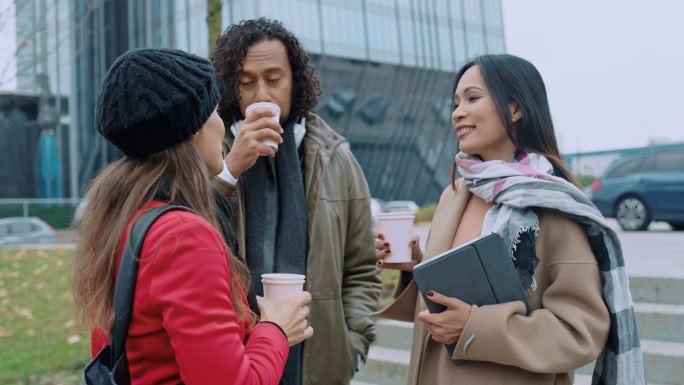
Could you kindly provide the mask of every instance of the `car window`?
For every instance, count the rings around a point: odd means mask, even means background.
[[[632,171],[632,173],[648,173],[657,172],[656,161],[656,156],[651,155],[640,157],[634,160],[638,161],[636,167]]]
[[[19,222],[15,223],[11,223],[11,233],[16,234],[21,234],[26,233],[31,231],[31,224],[27,222]]]
[[[659,172],[671,173],[682,172],[684,173],[684,152],[670,152],[668,153],[662,153],[657,156],[657,168]]]
[[[609,173],[608,177],[616,178],[617,177],[622,177],[637,173],[644,173],[657,172],[656,161],[655,156],[651,155],[645,156],[640,156],[636,158],[630,159],[626,161],[622,164],[618,166],[612,171]]]
[[[624,162],[624,163],[618,166],[609,173],[608,177],[614,178],[626,176],[634,172],[634,171],[639,165],[639,159],[633,159]]]
[[[3,225],[0,225],[0,237],[1,237],[5,236],[9,234],[9,225],[7,224]]]

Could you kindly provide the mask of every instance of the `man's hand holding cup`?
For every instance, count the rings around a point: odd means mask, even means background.
[[[282,142],[281,134],[283,130],[279,123],[280,113],[280,108],[275,103],[255,103],[247,107],[245,113],[246,117],[241,125],[231,149],[225,159],[226,164],[231,174],[236,178],[252,167],[260,156],[265,156],[274,157],[277,151],[278,144]]]

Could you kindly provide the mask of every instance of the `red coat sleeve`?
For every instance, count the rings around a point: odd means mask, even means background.
[[[153,276],[150,291],[151,304],[162,314],[162,324],[169,336],[176,358],[182,380],[189,385],[233,384],[256,385],[278,384],[283,372],[289,349],[287,340],[276,326],[267,324],[258,324],[244,342],[231,295],[229,261],[222,242],[215,229],[202,219],[193,214],[181,212],[171,212],[173,224],[169,232],[163,225],[159,232],[149,232],[145,242],[154,256]]]

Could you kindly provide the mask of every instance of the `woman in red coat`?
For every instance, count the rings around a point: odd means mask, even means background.
[[[143,49],[128,52],[117,59],[106,75],[96,107],[96,125],[101,134],[126,155],[106,167],[94,180],[87,195],[89,202],[80,226],[80,237],[74,264],[74,299],[82,319],[92,326],[92,356],[107,344],[115,279],[124,243],[133,222],[145,211],[167,203],[190,207],[194,212],[170,211],[162,215],[151,227],[143,243],[126,349],[133,384],[278,384],[287,358],[289,347],[311,337],[313,332],[306,320],[310,295],[305,292],[283,303],[271,303],[259,297],[260,322],[247,305],[246,288],[249,282],[248,270],[230,251],[218,228],[209,176],[218,174],[223,168],[221,148],[224,126],[216,111],[219,98],[212,66],[207,60],[181,51],[164,49]],[[267,135],[279,137],[280,126]]]

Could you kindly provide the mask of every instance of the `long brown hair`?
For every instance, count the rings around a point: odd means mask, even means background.
[[[454,93],[461,78],[468,69],[474,66],[478,67],[496,107],[497,111],[510,139],[517,148],[529,153],[535,153],[545,156],[552,164],[555,175],[560,177],[580,188],[580,184],[567,167],[560,154],[557,143],[545,86],[542,77],[533,64],[526,60],[510,54],[499,54],[497,55],[483,55],[476,58],[463,65],[457,74],[454,86]],[[522,111],[521,119],[517,122],[513,122],[509,109],[510,103],[515,103]],[[452,167],[452,188],[455,189],[457,171],[455,163]]]
[[[80,236],[76,250],[72,273],[73,293],[77,311],[78,320],[87,325],[108,330],[110,326],[117,256],[120,252],[120,243],[126,229],[136,211],[147,206],[152,200],[161,200],[171,204],[183,205],[192,209],[211,224],[222,237],[215,214],[212,191],[206,165],[190,141],[186,141],[141,159],[125,157],[105,167],[93,181],[87,195],[87,205],[79,227]],[[242,262],[232,253],[226,252],[230,263],[232,300],[239,318],[253,324],[257,318],[242,299],[250,281],[249,272]]]

